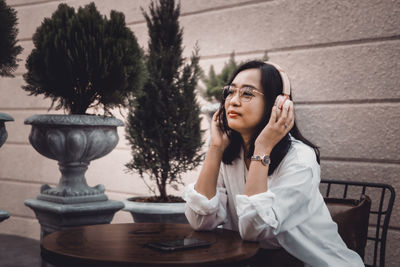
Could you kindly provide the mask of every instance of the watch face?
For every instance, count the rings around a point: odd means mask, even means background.
[[[268,155],[264,155],[262,159],[262,163],[265,165],[269,165],[270,163],[270,159]]]

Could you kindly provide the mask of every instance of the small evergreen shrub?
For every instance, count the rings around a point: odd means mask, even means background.
[[[235,61],[235,57],[234,53],[231,53],[228,63],[225,63],[223,68],[219,74],[216,74],[213,65],[210,66],[208,77],[203,78],[206,88],[205,95],[209,101],[220,101],[222,97],[222,88],[227,85],[234,72],[237,68],[239,64]]]
[[[17,20],[16,11],[12,8],[8,6],[4,0],[0,0],[0,76],[13,77],[13,73],[18,66],[17,61],[20,61],[16,58],[23,50],[21,46],[17,45],[17,40],[18,30],[16,26],[17,24]]]
[[[228,63],[225,63],[223,68],[219,74],[216,74],[213,65],[210,66],[209,72],[207,77],[203,77],[203,81],[206,87],[205,93],[204,94],[206,98],[210,101],[215,101],[220,102],[222,95],[222,88],[228,84],[230,78],[231,78],[238,67],[244,63],[242,62],[236,62],[234,53],[231,53]],[[269,59],[266,51],[264,55],[261,60],[266,61]]]
[[[196,99],[195,90],[200,73],[198,49],[196,48],[189,63],[185,64],[182,55],[182,38],[183,32],[179,25],[180,5],[175,6],[174,0],[161,0],[157,3],[151,2],[149,9],[150,15],[142,10],[147,23],[149,35],[149,50],[146,61],[149,77],[144,86],[142,94],[131,101],[130,112],[127,119],[126,136],[131,146],[132,154],[132,160],[125,165],[129,170],[138,172],[143,180],[146,173],[154,185],[146,183],[152,192],[156,194],[155,186],[158,190],[158,199],[162,202],[166,202],[173,197],[167,195],[167,184],[177,189],[178,184],[183,184],[181,174],[198,166],[202,159],[201,149],[202,145],[202,132],[200,128],[200,111]]]
[[[132,31],[126,26],[124,14],[116,11],[111,11],[109,19],[99,13],[94,3],[90,3],[84,7],[80,7],[77,12],[66,4],[60,4],[50,18],[46,18],[33,36],[34,48],[26,61],[27,73],[23,75],[27,85],[22,87],[32,95],[41,95],[52,100],[52,106],[57,103],[56,109],[62,108],[72,114],[85,114],[87,109],[91,107],[102,107],[107,114],[111,108],[127,106],[127,98],[142,87],[144,65],[142,57],[142,52]]]

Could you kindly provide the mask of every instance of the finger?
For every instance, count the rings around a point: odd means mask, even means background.
[[[285,101],[284,106],[283,104],[281,115],[278,121],[281,125],[283,125],[287,122],[288,112],[289,112],[290,102],[292,101],[288,100],[290,101]]]
[[[269,123],[275,123],[277,118],[277,106],[273,106],[271,113],[271,114],[270,118]]]
[[[289,101],[288,116],[288,122],[290,122],[294,121],[294,105],[292,101]]]
[[[214,114],[212,118],[214,121],[217,121],[219,115],[221,111],[221,109],[218,109]]]
[[[278,106],[280,100],[280,96],[282,95],[278,95],[275,100],[274,105],[274,106]]]
[[[277,105],[279,109],[282,109],[283,104],[285,100],[285,98],[281,95],[279,95],[279,98],[278,105]]]
[[[293,103],[294,102],[290,101],[291,102],[289,107],[287,123],[285,124],[288,126],[289,130],[294,126],[295,117]]]
[[[289,97],[286,95],[280,95],[280,101],[278,105],[278,108],[282,109],[282,108],[284,104],[285,102],[286,104],[286,100],[289,100]]]

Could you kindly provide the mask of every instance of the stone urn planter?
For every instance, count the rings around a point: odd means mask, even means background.
[[[62,203],[77,203],[108,200],[104,193],[104,186],[100,185],[93,187],[88,186],[84,175],[91,161],[104,156],[113,150],[117,144],[119,139],[117,133],[116,127],[123,125],[122,121],[115,118],[86,115],[35,115],[25,119],[25,124],[33,125],[29,138],[30,143],[39,153],[48,158],[57,160],[62,175],[57,186],[54,189],[47,185],[43,185],[38,199]]]
[[[161,203],[141,202],[133,201],[136,199],[134,198],[123,201],[125,206],[123,210],[130,212],[133,218],[134,222],[157,223],[183,223],[187,224],[188,222],[184,213],[185,209],[185,202],[177,203]]]
[[[4,220],[8,219],[10,216],[8,212],[4,210],[1,210],[0,208],[0,222],[2,222]]]
[[[110,222],[115,212],[124,207],[122,202],[109,200],[105,193],[104,185],[98,185],[91,187],[86,183],[85,173],[91,161],[104,156],[113,150],[118,142],[117,126],[122,126],[123,122],[115,118],[90,115],[35,115],[25,119],[25,124],[32,125],[29,140],[34,149],[44,156],[58,161],[61,177],[57,186],[53,188],[46,184],[42,185],[40,194],[34,199],[26,199],[25,204],[34,210],[42,226],[42,235],[69,226],[97,224]]]
[[[8,134],[5,127],[5,122],[10,121],[14,121],[14,119],[9,115],[5,113],[0,113],[0,147],[4,144],[8,136]],[[10,217],[9,213],[7,211],[3,210],[0,209],[0,222]]]
[[[5,122],[10,121],[14,121],[14,119],[9,115],[5,113],[1,113],[0,111],[0,147],[4,144],[8,136],[5,126]]]

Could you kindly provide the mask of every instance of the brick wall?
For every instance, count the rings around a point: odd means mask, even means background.
[[[237,60],[261,58],[266,50],[270,58],[286,68],[292,80],[297,119],[303,134],[321,147],[321,160],[322,177],[390,183],[399,191],[400,187],[400,144],[398,140],[400,127],[400,1],[383,0],[369,1],[276,0],[272,1],[218,0],[181,0],[181,24],[184,28],[185,55],[189,55],[196,41],[200,47],[201,65],[207,74],[210,64],[220,71],[232,51],[236,52]],[[7,0],[18,12],[20,33],[18,37],[23,48],[22,61],[14,79],[0,77],[0,112],[5,112],[15,117],[15,122],[7,123],[9,138],[0,150],[0,207],[9,211],[12,217],[0,224],[0,232],[39,238],[39,225],[32,211],[22,204],[25,199],[36,196],[42,183],[56,184],[60,175],[56,162],[42,157],[29,145],[28,138],[30,127],[23,125],[24,119],[33,114],[46,113],[50,102],[39,97],[28,96],[20,87],[23,83],[24,61],[33,47],[31,36],[44,17],[50,16],[60,2],[66,2],[75,7],[89,3],[89,0],[54,1],[50,0]],[[130,151],[123,136],[125,131],[120,128],[120,141],[116,149],[104,158],[92,162],[87,173],[89,185],[104,184],[111,199],[121,200],[129,196],[148,194],[147,190],[138,176],[125,173],[124,164],[130,160]],[[147,29],[139,7],[147,8],[149,1],[100,0],[95,3],[103,14],[108,14],[112,8],[125,13],[127,22],[144,48],[147,44]],[[395,255],[399,252],[400,238],[399,225],[400,209],[396,202],[389,232],[387,258],[388,266],[398,266],[400,262]],[[118,212],[113,222],[131,222],[130,214]],[[185,175],[187,183],[196,179],[197,171]],[[208,127],[204,119],[204,128]]]

